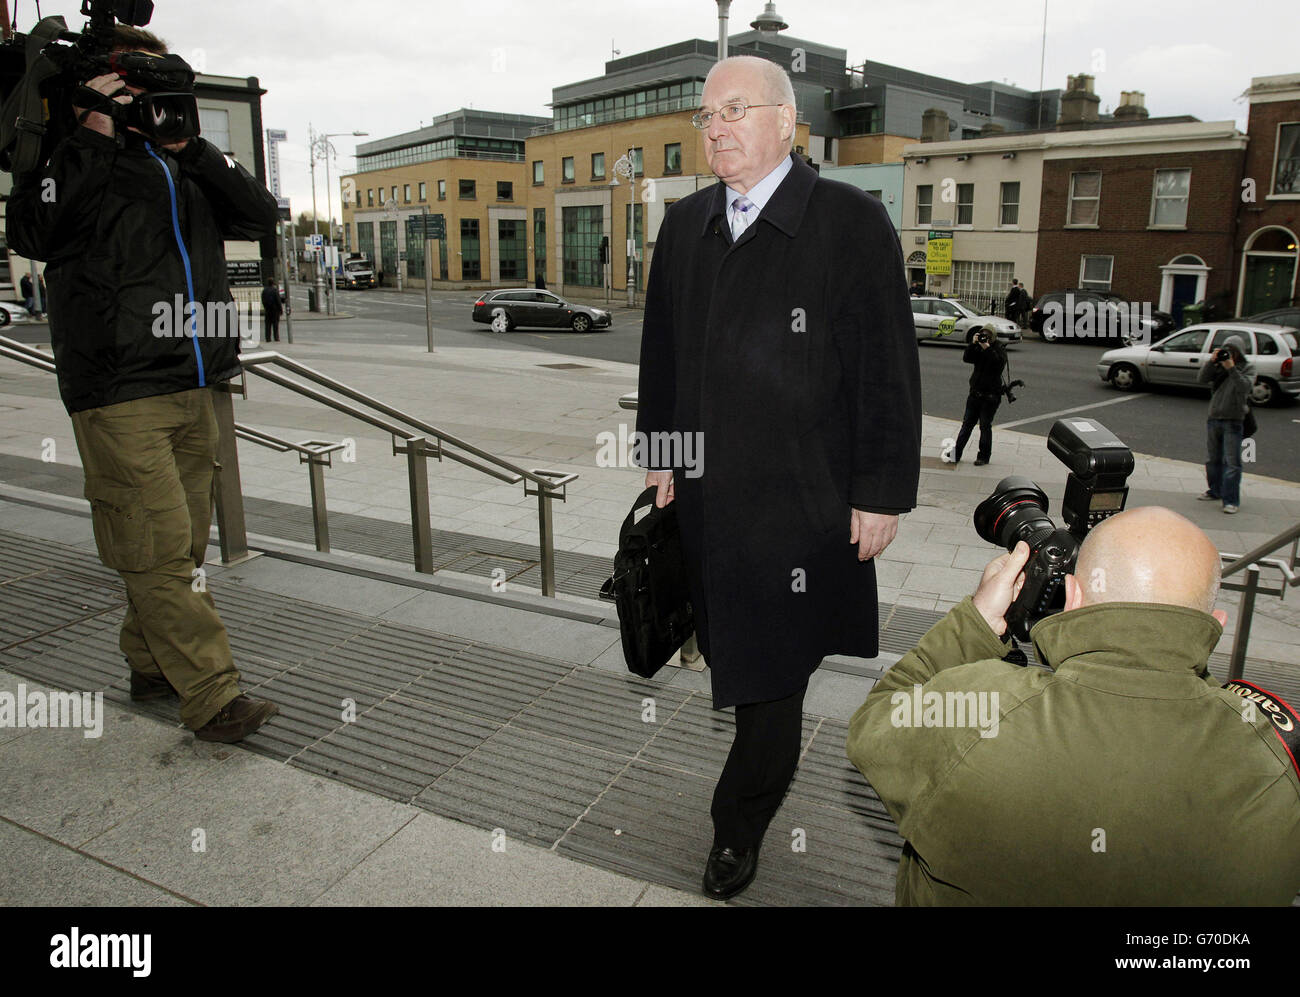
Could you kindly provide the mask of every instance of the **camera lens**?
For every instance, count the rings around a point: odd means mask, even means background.
[[[1011,551],[1019,540],[1026,540],[1033,549],[1036,536],[1049,534],[1056,529],[1048,514],[1048,500],[1045,492],[1029,478],[1012,475],[1001,480],[991,495],[977,506],[974,515],[974,525],[979,536],[987,542]]]

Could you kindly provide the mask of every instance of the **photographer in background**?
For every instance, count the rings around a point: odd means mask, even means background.
[[[111,115],[73,106],[79,125],[55,147],[47,163],[16,179],[7,214],[9,245],[22,256],[47,262],[50,330],[61,396],[73,422],[100,557],[125,582],[128,604],[119,644],[130,668],[130,696],[140,701],[179,694],[181,719],[201,740],[240,741],[278,711],[273,704],[241,695],[226,631],[206,586],[196,583],[208,543],[218,431],[211,394],[214,386],[240,374],[238,328],[198,330],[187,304],[230,303],[223,239],[259,240],[274,234],[278,209],[272,195],[244,169],[199,136],[159,145],[134,127],[119,129]],[[117,25],[113,30],[113,52],[165,56],[167,47],[147,30]],[[111,72],[87,80],[84,86],[125,106],[144,91]],[[187,302],[186,316],[174,316],[176,299]]]
[[[1003,391],[1003,374],[1007,361],[1005,349],[996,339],[996,330],[991,326],[976,330],[965,350],[962,360],[974,366],[969,382],[969,392],[962,423],[957,439],[952,463],[960,462],[962,453],[977,422],[980,429],[976,467],[990,463],[992,443],[991,422],[1000,404]]]
[[[1239,511],[1242,470],[1241,452],[1243,437],[1243,422],[1248,410],[1248,400],[1254,381],[1254,370],[1246,361],[1243,349],[1245,340],[1233,335],[1201,369],[1197,382],[1213,386],[1207,425],[1207,450],[1206,471],[1208,488],[1198,499],[1205,501],[1222,501],[1223,513],[1234,514]]]
[[[1296,769],[1294,719],[1278,709],[1275,727],[1266,695],[1247,697],[1221,687],[1206,669],[1227,617],[1214,607],[1220,584],[1219,552],[1192,522],[1166,509],[1145,506],[1120,513],[1094,527],[1081,545],[1075,573],[1065,576],[1065,609],[1036,623],[1030,635],[1047,670],[1003,662],[1006,614],[1022,583],[1030,549],[1023,541],[988,565],[974,595],[958,604],[882,677],[850,722],[846,753],[872,784],[905,838],[895,893],[898,905],[1288,905],[1300,888],[1300,774]]]

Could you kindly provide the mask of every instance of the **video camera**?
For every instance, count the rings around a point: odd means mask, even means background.
[[[0,168],[20,176],[45,164],[54,147],[80,124],[73,108],[109,114],[119,129],[136,128],[148,138],[166,144],[197,136],[200,131],[192,68],[179,56],[115,51],[114,29],[118,22],[138,27],[148,24],[153,14],[153,0],[82,0],[81,13],[89,18],[81,34],[69,32],[62,16],[44,17],[28,35],[16,34],[0,48],[0,87],[5,95],[0,117]],[[145,90],[124,105],[85,86],[86,81],[111,72],[119,73],[127,84]]]
[[[1133,452],[1099,422],[1082,418],[1058,419],[1049,433],[1048,449],[1070,469],[1062,509],[1068,529],[1058,528],[1048,514],[1049,503],[1045,492],[1029,478],[1013,475],[1000,480],[993,493],[974,510],[974,526],[980,538],[1011,551],[1021,539],[1031,547],[1022,589],[1005,614],[1008,636],[1027,641],[1030,629],[1038,620],[1063,608],[1063,578],[1074,571],[1080,544],[1092,527],[1124,509],[1128,491],[1127,480],[1134,468]]]

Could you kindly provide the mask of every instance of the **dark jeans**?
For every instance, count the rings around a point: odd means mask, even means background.
[[[736,726],[735,738],[715,790],[711,811],[715,829],[714,845],[744,849],[760,845],[770,822],[779,808],[797,767],[802,742],[802,709],[806,686],[796,693],[781,700],[740,705],[735,708]]]
[[[1222,500],[1225,505],[1239,505],[1242,470],[1241,452],[1243,435],[1243,420],[1207,419],[1207,458],[1206,465],[1208,491]]]
[[[279,323],[279,316],[272,316],[268,314],[264,314],[264,341],[279,341],[278,329]]]
[[[992,443],[991,422],[1000,404],[1000,395],[987,395],[971,392],[968,397],[961,427],[956,443],[954,458],[959,461],[977,421],[980,429],[978,449],[978,458],[985,460],[990,459]]]

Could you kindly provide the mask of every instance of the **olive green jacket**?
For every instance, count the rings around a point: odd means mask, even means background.
[[[1300,780],[1269,718],[1208,675],[1205,665],[1223,630],[1213,617],[1187,608],[1118,602],[1063,612],[1039,622],[1030,632],[1040,659],[1056,670],[1017,666],[999,660],[1007,651],[967,597],[883,676],[851,720],[846,753],[874,787],[906,840],[896,885],[899,905],[1234,905],[1289,904],[1300,888]]]

